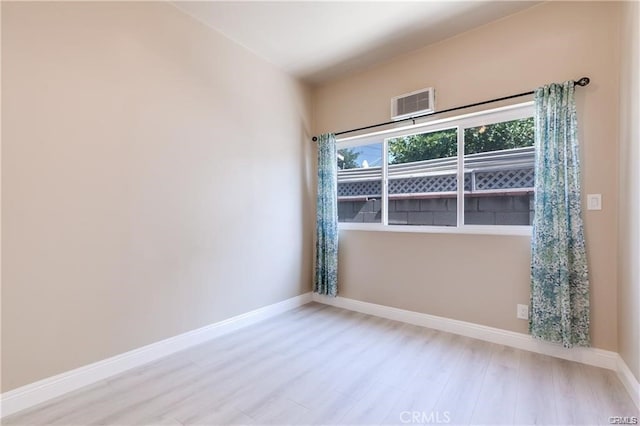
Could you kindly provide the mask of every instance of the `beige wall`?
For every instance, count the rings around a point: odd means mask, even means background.
[[[616,3],[572,2],[553,2],[543,4],[518,14],[401,57],[388,63],[316,88],[314,95],[314,132],[338,131],[388,120],[390,97],[425,87],[436,87],[437,108],[441,109],[526,91],[547,83],[588,76],[592,79],[591,85],[577,90],[577,102],[581,127],[584,193],[602,193],[604,210],[585,212],[592,295],[592,338],[594,347],[617,350],[616,318],[618,165],[618,31],[620,20],[620,5]],[[341,296],[522,332],[527,331],[527,321],[516,319],[516,303],[529,303],[529,237],[419,234],[341,231],[339,280]]]
[[[2,392],[10,389],[309,291],[310,286],[312,211],[307,189],[311,105],[308,91],[287,75],[164,2],[2,3],[2,229]]]
[[[621,71],[620,88],[620,193],[619,216],[619,264],[618,307],[618,337],[619,353],[639,381],[640,379],[640,214],[640,66],[640,2],[626,2],[623,7]]]

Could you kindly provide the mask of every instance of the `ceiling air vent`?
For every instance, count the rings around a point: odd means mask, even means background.
[[[420,115],[432,113],[435,111],[434,106],[434,88],[427,88],[398,96],[391,99],[391,119],[395,121],[413,117]]]

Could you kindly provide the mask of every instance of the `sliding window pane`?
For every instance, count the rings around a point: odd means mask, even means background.
[[[412,225],[457,226],[457,128],[431,132],[390,139],[388,143],[388,155],[389,163],[388,172],[389,184],[388,197],[388,225]]]
[[[533,118],[527,118],[464,129],[465,149],[464,164],[465,174],[464,223],[478,225],[531,225],[533,218],[534,154]]]
[[[382,173],[382,142],[373,144],[363,145],[338,150],[338,222],[381,223]]]

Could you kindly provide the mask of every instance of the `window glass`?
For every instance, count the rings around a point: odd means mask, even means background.
[[[357,146],[338,150],[338,222],[381,223],[381,217],[383,142]]]
[[[388,139],[388,225],[396,225],[457,226],[457,129],[454,128]]]
[[[533,222],[534,172],[534,133],[533,102],[426,122],[421,125],[388,130],[354,137],[338,142],[338,210],[339,222],[376,223],[380,226],[344,227],[354,229],[381,229],[389,227],[404,231],[414,229],[419,232],[429,231],[420,227],[468,227],[469,232],[485,232],[495,226],[498,233],[523,233]]]
[[[465,155],[464,160],[465,181],[464,212],[464,223],[476,225],[531,225],[533,218],[534,154],[534,126],[533,117],[468,128],[464,130]]]

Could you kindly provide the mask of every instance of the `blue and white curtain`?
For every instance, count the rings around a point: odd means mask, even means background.
[[[326,134],[319,137],[317,142],[318,154],[317,199],[316,239],[314,292],[324,295],[337,296],[338,234],[337,193],[337,155],[336,140],[334,134]]]
[[[579,150],[573,80],[562,84],[550,84],[535,90],[535,193],[531,271],[530,332],[534,337],[551,342],[561,343],[566,347],[590,345],[589,323],[590,318],[589,284],[582,214]]]

